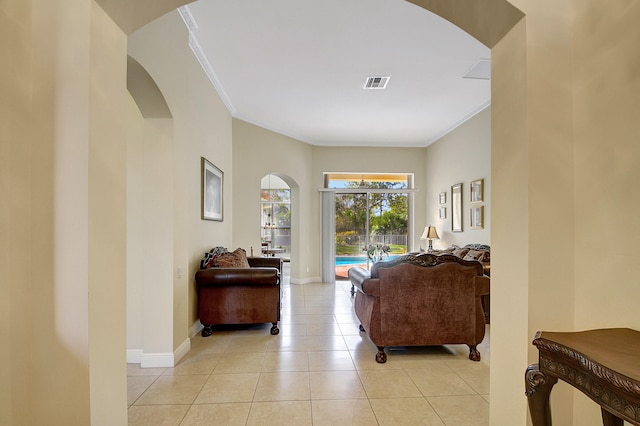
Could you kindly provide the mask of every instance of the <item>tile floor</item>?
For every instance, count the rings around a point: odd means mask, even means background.
[[[489,424],[489,333],[479,348],[483,360],[476,363],[467,359],[468,349],[465,345],[439,347],[387,349],[388,359],[384,365],[375,362],[376,347],[358,328],[359,323],[353,311],[349,283],[290,285],[285,267],[280,335],[270,336],[270,324],[223,328],[207,338],[193,337],[191,350],[174,368],[142,369],[136,364],[128,364],[128,381],[129,425],[437,425],[457,426]]]

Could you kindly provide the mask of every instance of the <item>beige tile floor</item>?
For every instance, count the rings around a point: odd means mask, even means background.
[[[222,328],[207,338],[193,337],[191,350],[174,368],[142,369],[136,364],[128,364],[129,425],[439,425],[456,426],[489,424],[489,334],[479,348],[483,360],[476,363],[467,359],[468,349],[463,345],[436,347],[387,349],[388,359],[384,365],[375,362],[376,347],[358,328],[359,323],[354,313],[349,283],[290,285],[285,268],[280,335],[270,336],[270,324]]]

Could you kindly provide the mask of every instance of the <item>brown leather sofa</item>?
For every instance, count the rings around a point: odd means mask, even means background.
[[[445,254],[451,254],[466,260],[478,260],[483,266],[484,273],[486,276],[490,276],[490,246],[482,244],[468,244],[463,247],[459,247],[454,245],[446,249],[434,250],[430,253],[438,255]],[[487,324],[490,324],[490,295],[488,294],[482,297],[482,303],[485,314],[485,320]]]
[[[378,349],[375,360],[380,363],[386,362],[385,346],[419,346],[457,344],[467,344],[470,350],[469,359],[479,361],[481,356],[476,346],[485,338],[485,320],[481,296],[489,293],[489,278],[483,274],[482,264],[477,261],[467,261],[452,255],[436,255],[424,253],[403,255],[391,261],[374,263],[370,272],[360,267],[352,267],[349,271],[349,278],[357,289],[354,304],[355,312],[361,323],[360,330],[366,332]]]
[[[201,269],[194,275],[198,290],[198,312],[199,318],[204,327],[201,334],[205,338],[213,333],[213,326],[219,324],[246,324],[272,322],[271,335],[279,334],[278,322],[280,318],[281,289],[280,282],[283,261],[277,257],[243,257],[244,250],[240,249],[230,253],[223,247],[216,247],[206,254],[200,265]]]

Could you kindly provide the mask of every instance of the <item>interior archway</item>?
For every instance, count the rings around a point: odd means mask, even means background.
[[[506,0],[483,0],[470,3],[464,0],[410,0],[415,4],[437,14],[455,24],[492,49],[493,66],[492,103],[493,114],[492,127],[492,177],[497,194],[513,193],[509,189],[518,187],[523,181],[514,181],[508,170],[494,165],[507,158],[512,168],[522,166],[526,168],[526,158],[522,159],[522,152],[526,150],[527,141],[526,122],[526,33],[523,25],[518,25],[525,15]],[[494,297],[492,309],[494,318],[492,326],[492,361],[498,361],[501,367],[500,378],[492,369],[491,384],[492,423],[503,424],[527,418],[524,398],[512,398],[513,389],[521,387],[522,367],[527,364],[527,345],[520,345],[522,336],[528,336],[528,287],[524,286],[503,297]],[[516,196],[507,200],[499,196],[494,197],[492,209],[496,213],[493,218],[492,246],[509,248],[516,244],[525,245],[519,254],[496,252],[492,258],[496,270],[507,262],[522,266],[518,271],[509,270],[493,276],[493,289],[502,288],[502,283],[515,282],[528,282],[527,244],[528,240],[527,228],[518,233],[510,233],[510,226],[514,223],[526,222],[527,202],[528,191],[518,191]],[[129,2],[114,0],[96,0],[120,27],[128,34],[165,13],[190,2],[183,0],[170,0],[159,5],[152,0],[133,0]],[[513,345],[513,334],[518,338],[518,349],[509,351],[506,358],[502,356],[504,346]],[[499,318],[502,311],[512,324],[501,329]],[[516,296],[519,304],[509,305],[509,300]],[[515,165],[511,158],[518,158]]]

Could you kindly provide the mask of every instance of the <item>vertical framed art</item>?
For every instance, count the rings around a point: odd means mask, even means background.
[[[224,173],[205,158],[201,156],[201,218],[204,220],[223,221],[223,179]]]
[[[439,218],[442,219],[446,219],[446,207],[440,207],[439,210]]]
[[[483,229],[483,224],[484,206],[472,206],[470,210],[470,229]]]
[[[451,186],[451,228],[452,232],[463,232],[462,219],[462,183],[458,183]]]
[[[482,202],[484,201],[483,194],[483,179],[478,179],[470,183],[470,203]]]

